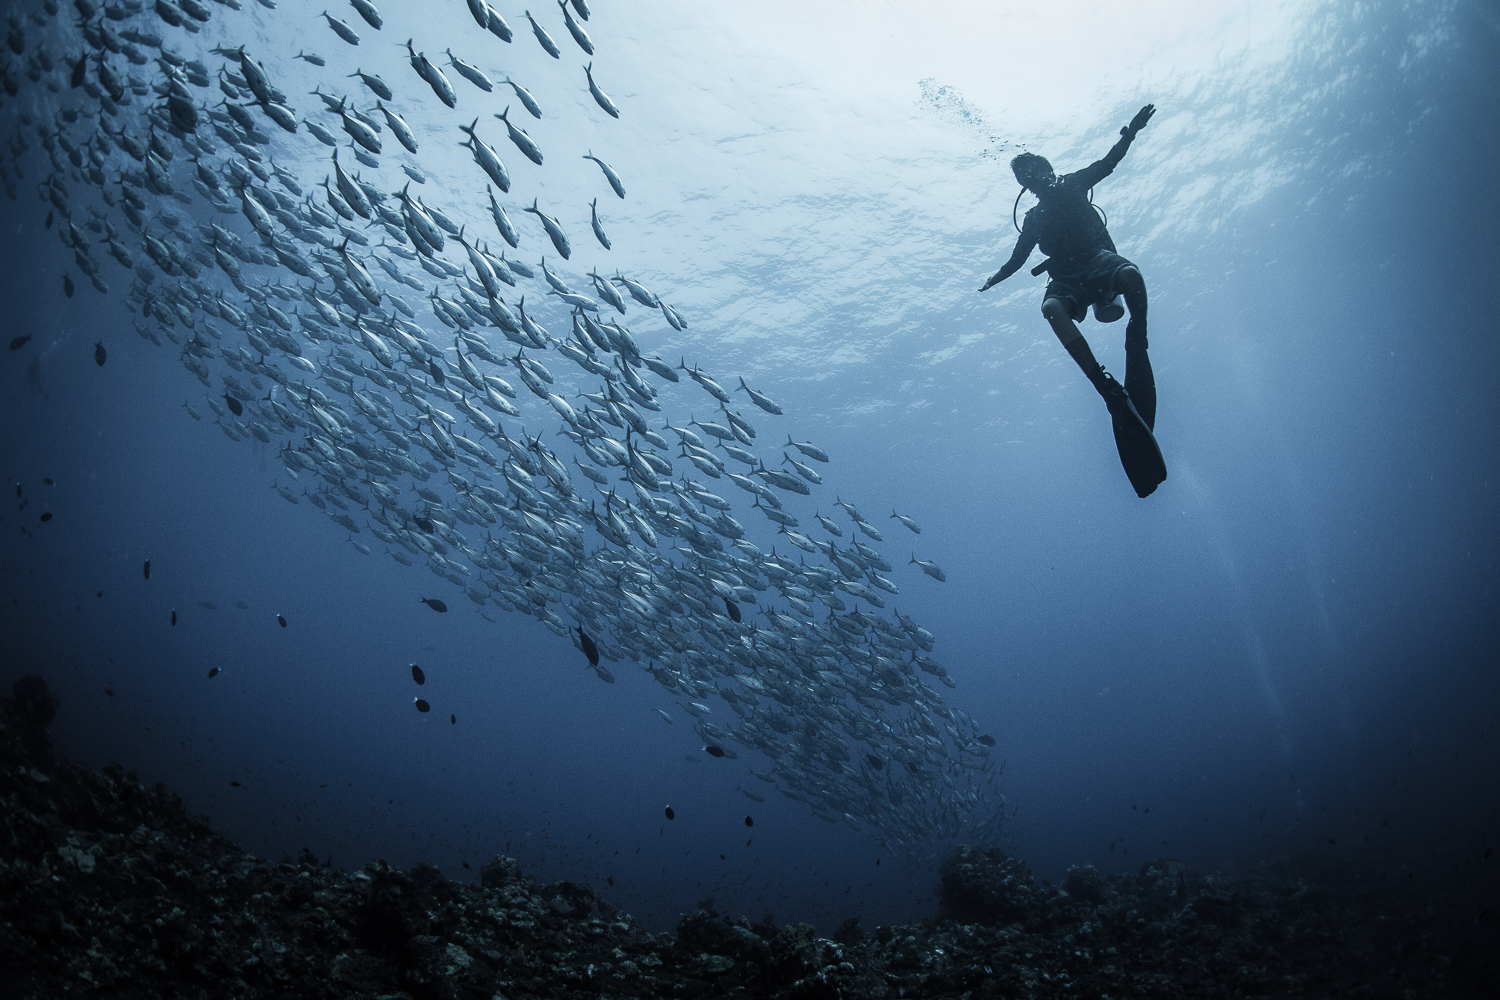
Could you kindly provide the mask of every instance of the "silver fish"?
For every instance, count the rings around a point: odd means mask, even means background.
[[[619,198],[625,198],[625,191],[621,179],[611,166],[593,155],[591,150],[583,157],[596,163],[604,173],[608,182]]]
[[[512,124],[508,119],[508,106],[504,112],[494,115],[505,123],[511,140],[532,162],[541,165],[543,161],[542,153],[530,136],[523,130]]]
[[[541,221],[546,232],[560,256],[566,259],[570,259],[571,249],[567,239],[556,219],[548,216],[541,212],[535,198],[532,206],[524,210],[537,216]],[[561,292],[557,294],[565,294]]]
[[[618,108],[608,96],[598,86],[592,76],[592,62],[585,67],[589,89],[597,104],[610,116],[618,119],[620,115]]]

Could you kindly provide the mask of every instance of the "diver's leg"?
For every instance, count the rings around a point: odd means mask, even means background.
[[[1042,312],[1063,345],[1098,392],[1113,406],[1112,397],[1119,394],[1119,384],[1104,371],[1094,356],[1088,344],[1070,315],[1070,305],[1067,300],[1055,297],[1045,299],[1042,308]]]
[[[1157,403],[1154,375],[1148,355],[1147,322],[1147,292],[1143,277],[1133,264],[1120,269],[1115,278],[1115,287],[1124,295],[1130,315],[1125,337],[1126,367],[1125,388],[1148,427],[1154,428]]]

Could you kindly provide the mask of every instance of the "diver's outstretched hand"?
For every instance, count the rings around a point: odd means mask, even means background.
[[[1147,104],[1134,116],[1129,125],[1121,129],[1121,135],[1133,136],[1145,127],[1155,112],[1154,104]]]
[[[982,293],[986,291],[990,288],[999,283],[1001,279],[998,273],[991,276],[978,291]]]

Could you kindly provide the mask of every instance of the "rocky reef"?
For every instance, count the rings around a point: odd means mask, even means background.
[[[998,850],[957,849],[941,866],[941,912],[935,920],[863,930],[853,918],[826,940],[808,924],[774,925],[720,916],[709,900],[671,933],[651,934],[582,883],[539,884],[500,855],[482,868],[479,884],[454,883],[429,864],[403,871],[376,860],[355,873],[322,866],[312,855],[276,863],[244,852],[160,785],[149,788],[115,764],[96,773],[55,756],[46,731],[59,706],[41,678],[27,677],[0,706],[0,998],[412,998],[776,997],[781,998],[1020,997],[1176,998],[1339,997],[1495,997],[1497,963],[1482,941],[1493,929],[1367,873],[1325,872],[1321,881],[1288,861],[1233,875],[1196,876],[1171,859],[1153,860],[1131,875],[1103,875],[1089,867],[1074,868],[1060,888],[1038,881],[1021,861]]]

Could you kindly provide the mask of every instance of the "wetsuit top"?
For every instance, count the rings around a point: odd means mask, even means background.
[[[1132,142],[1133,136],[1127,134],[1100,160],[1081,170],[1062,176],[1040,202],[1026,213],[1020,236],[1013,253],[999,273],[1001,281],[1023,266],[1033,249],[1040,246],[1042,252],[1055,261],[1051,271],[1054,277],[1076,272],[1099,251],[1117,252],[1104,223],[1089,201],[1089,190],[1114,171]]]

